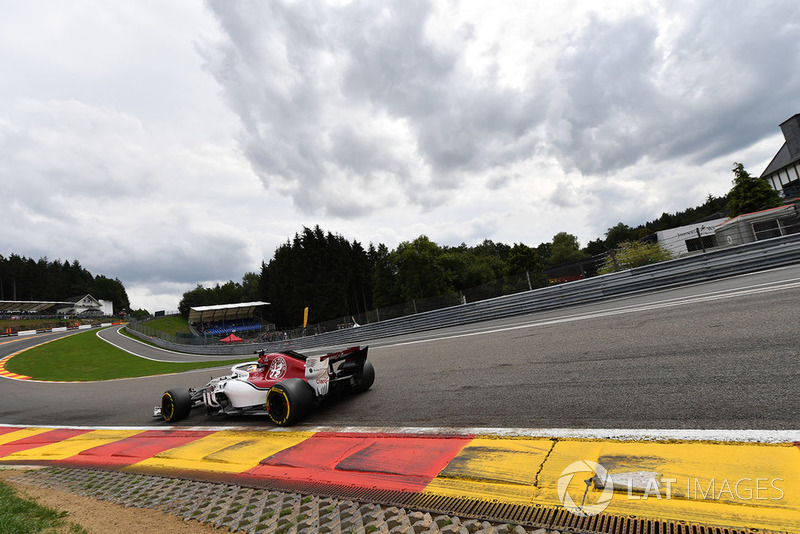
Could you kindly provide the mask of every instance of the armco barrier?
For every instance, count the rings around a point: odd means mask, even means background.
[[[275,349],[306,349],[314,347],[356,344],[378,338],[479,322],[593,302],[660,289],[664,289],[777,267],[800,263],[800,233],[739,246],[709,251],[705,253],[545,288],[445,308],[292,340],[254,345],[222,346],[197,346],[178,344],[147,336],[135,330],[135,324],[127,328],[132,334],[167,349],[196,354],[251,354],[256,348]]]

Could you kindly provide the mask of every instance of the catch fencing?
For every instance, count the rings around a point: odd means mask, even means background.
[[[543,288],[527,290],[509,295],[470,302],[463,298],[446,307],[420,311],[407,315],[354,324],[328,331],[304,330],[306,335],[264,343],[227,346],[194,344],[187,339],[165,339],[148,334],[146,324],[138,323],[128,325],[131,333],[165,348],[195,354],[250,354],[256,349],[274,350],[340,346],[363,343],[376,339],[521,315],[641,293],[800,263],[800,233],[733,247],[721,248],[681,258]]]

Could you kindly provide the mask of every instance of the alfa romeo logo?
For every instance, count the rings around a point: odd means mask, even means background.
[[[583,460],[572,463],[563,470],[557,484],[557,490],[560,501],[568,511],[580,517],[591,517],[603,511],[609,504],[613,496],[613,483],[606,469],[598,463],[590,460]],[[589,502],[589,489],[595,476],[605,481],[603,491],[599,498],[596,502]],[[580,493],[576,488],[579,484],[573,484],[572,491],[578,499],[574,499],[570,492],[570,484],[576,475],[584,483],[580,485]]]
[[[278,380],[284,377],[286,373],[287,369],[287,363],[283,357],[278,356],[271,361],[268,371],[268,379],[273,380]]]

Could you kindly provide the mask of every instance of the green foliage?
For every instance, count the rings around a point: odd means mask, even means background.
[[[372,269],[372,284],[371,286],[374,306],[379,307],[385,307],[396,303],[401,302],[400,289],[397,282],[395,265],[392,262],[388,248],[383,244],[379,244],[376,250],[371,244],[368,253]]]
[[[620,244],[617,250],[614,254],[609,254],[605,261],[603,266],[598,270],[598,274],[605,274],[617,271],[665,261],[671,259],[671,254],[656,243],[648,243],[636,241],[628,241]]]
[[[552,244],[548,261],[548,265],[554,265],[587,258],[588,256],[585,252],[581,251],[577,237],[566,232],[560,232],[553,237]]]
[[[94,277],[94,282],[90,289],[89,293],[98,300],[109,300],[113,302],[114,313],[118,313],[121,311],[130,309],[130,303],[125,288],[119,279],[110,279],[102,275],[98,275]]]
[[[614,249],[618,244],[627,241],[633,241],[662,230],[693,224],[706,219],[724,217],[729,196],[721,197],[715,197],[709,194],[702,205],[672,214],[664,213],[657,219],[635,227],[631,227],[621,222],[605,232],[605,239],[597,239],[589,242],[583,251],[591,256],[602,254]]]
[[[90,331],[73,335],[30,349],[11,358],[4,366],[11,372],[32,377],[41,380],[64,381],[94,381],[175,373],[195,369],[232,365],[246,360],[182,363],[173,363],[159,362],[137,357],[114,347],[96,336],[96,332]]]
[[[6,484],[0,483],[0,534],[32,534],[42,532],[72,532],[78,534],[88,532],[80,526],[66,520],[67,512],[57,510],[42,505],[34,501],[21,498],[14,488]]]
[[[605,239],[599,238],[588,242],[586,246],[583,250],[588,256],[594,256],[598,255],[603,254],[607,251],[605,244]]]
[[[181,316],[176,316],[172,315],[155,318],[147,322],[147,327],[167,334],[174,335],[178,333],[188,333],[190,332],[187,320]]]
[[[506,275],[520,275],[533,272],[541,271],[543,267],[538,254],[537,250],[521,243],[515,243],[510,249],[507,258],[504,271]]]
[[[606,231],[606,238],[604,244],[607,250],[615,249],[620,243],[637,239],[638,230],[636,230],[621,222]]]
[[[254,272],[244,274],[242,283],[229,281],[221,285],[217,283],[214,287],[206,288],[199,284],[194,289],[184,293],[178,307],[179,313],[187,318],[191,307],[250,302],[259,300],[259,283],[260,277]]]
[[[371,309],[372,304],[373,268],[369,255],[358,242],[349,242],[341,236],[324,232],[318,225],[312,229],[304,228],[302,232],[276,249],[272,260],[262,264],[260,285],[262,298],[271,303],[267,312],[271,320],[277,324],[292,327],[302,323],[304,307],[309,307],[309,321],[312,322],[347,316]]]
[[[780,206],[782,202],[779,194],[766,180],[750,176],[741,163],[735,162],[733,168],[734,178],[733,182],[734,186],[729,193],[728,209],[731,217],[735,217],[742,214],[749,213]]]
[[[130,317],[134,319],[140,319],[138,320],[145,319],[149,317],[150,317],[150,313],[146,310],[141,308],[139,309],[130,311]]]
[[[70,298],[90,294],[98,300],[112,300],[114,314],[129,310],[130,303],[123,284],[117,279],[110,279],[102,275],[94,276],[80,265],[79,260],[61,262],[58,260],[51,262],[44,258],[35,261],[12,253],[7,259],[0,254],[0,300],[64,301]]]
[[[390,257],[397,270],[398,283],[402,298],[407,301],[415,299],[446,294],[449,287],[448,283],[446,265],[448,258],[442,258],[442,251],[435,242],[430,241],[428,237],[423,235],[411,242],[402,242]]]

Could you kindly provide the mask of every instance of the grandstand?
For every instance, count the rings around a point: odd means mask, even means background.
[[[60,305],[75,304],[65,301],[34,301],[0,300],[0,315],[20,314],[21,313],[27,314],[38,313],[42,313],[50,308]]]
[[[255,314],[259,307],[268,305],[270,303],[257,301],[245,303],[196,307],[190,308],[188,320],[190,329],[194,335],[201,337],[223,337],[231,334],[256,336],[264,327]]]

